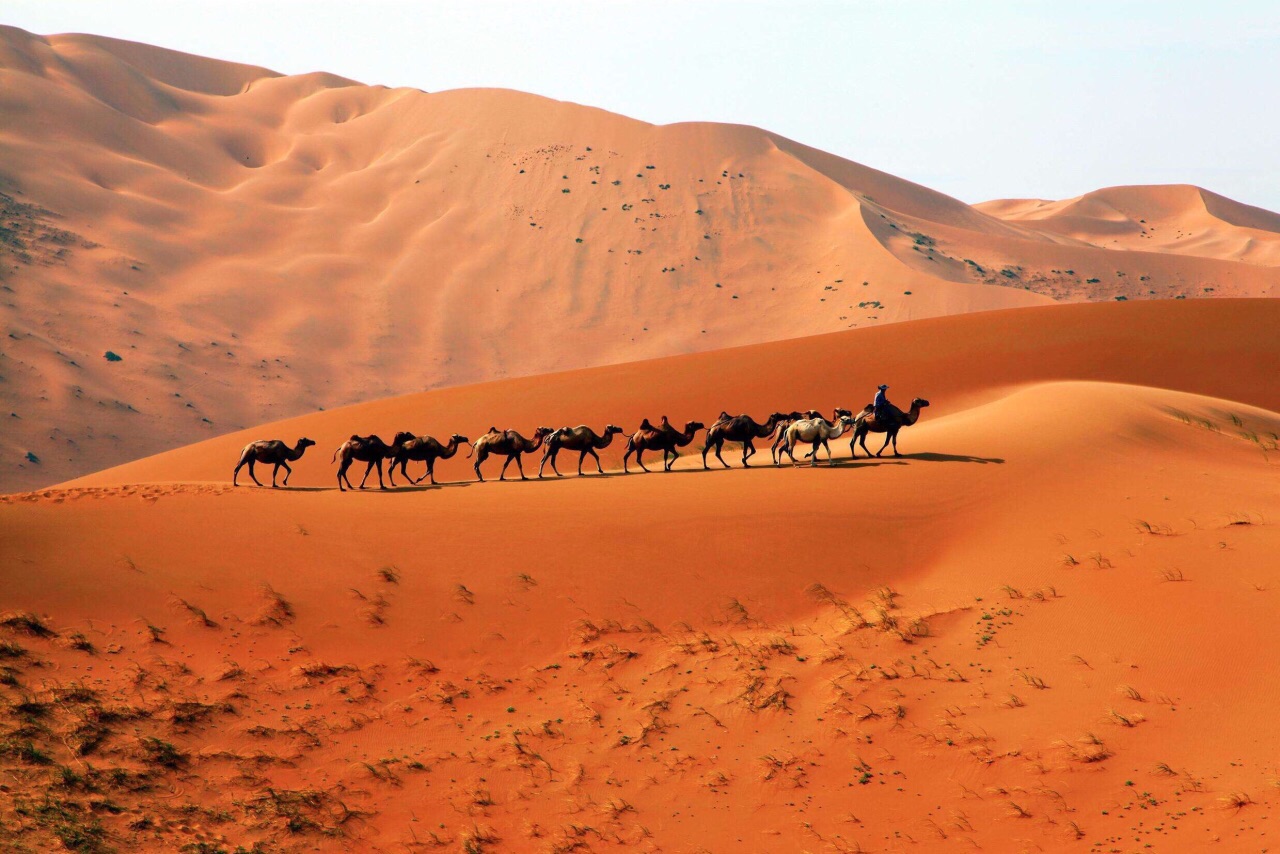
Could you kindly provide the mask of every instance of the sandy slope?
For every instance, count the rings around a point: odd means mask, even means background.
[[[1158,386],[1233,399],[1280,411],[1280,379],[1273,368],[1280,303],[1266,299],[1055,306],[940,318],[707,353],[408,395],[300,417],[224,436],[70,481],[69,486],[107,486],[162,481],[226,481],[243,445],[260,438],[281,438],[291,444],[304,435],[320,443],[295,466],[294,486],[333,486],[332,450],[353,433],[377,433],[387,440],[400,430],[446,438],[455,431],[476,440],[489,426],[516,429],[529,437],[538,425],[558,426],[587,422],[599,432],[610,421],[632,432],[643,418],[710,421],[722,410],[751,412],[761,419],[774,409],[860,408],[881,381],[891,385],[891,398],[905,407],[915,395],[931,400],[925,421],[987,401],[1011,386],[1054,380],[1094,380]],[[472,479],[473,474],[462,456],[439,464],[441,479]],[[600,453],[607,463],[620,464],[621,441]]]
[[[1000,200],[977,205],[977,210],[1045,232],[1107,248],[1236,260],[1268,267],[1280,266],[1280,215],[1240,203],[1198,187],[1173,185],[1106,188],[1063,201],[1025,200]]]
[[[1190,850],[1217,841],[1236,851],[1264,847],[1274,789],[1272,702],[1262,672],[1280,650],[1270,628],[1277,576],[1276,435],[1280,428],[1273,301],[1062,306],[934,320],[669,360],[448,390],[319,414],[279,427],[328,436],[358,418],[368,424],[578,413],[593,424],[667,411],[675,419],[729,408],[858,401],[874,370],[905,394],[927,392],[935,404],[903,436],[904,457],[818,468],[693,472],[688,454],[678,472],[342,495],[332,489],[234,490],[224,480],[230,436],[47,491],[0,502],[3,608],[37,616],[57,637],[4,629],[6,803],[0,833],[39,849],[61,829],[92,835],[95,819],[113,843],[161,851],[199,840],[228,849],[261,841],[288,850],[802,850]],[[327,483],[328,455],[298,464],[297,483]],[[1203,330],[1192,353],[1184,329]]]
[[[426,92],[361,85],[326,73],[292,76],[93,36],[40,36],[0,27],[0,190],[5,213],[0,310],[8,336],[0,358],[0,402],[6,414],[0,488],[34,487],[267,420],[420,389],[777,340],[901,320],[1082,298],[1274,295],[1273,226],[1260,211],[1245,223],[1256,246],[1239,262],[1241,226],[1195,219],[1197,258],[1146,241],[1115,251],[1029,220],[997,216],[917,185],[750,127],[694,123],[658,127],[598,110],[507,91]],[[1175,232],[1179,213],[1159,227]]]

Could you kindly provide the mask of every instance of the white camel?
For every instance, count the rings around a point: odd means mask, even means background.
[[[810,466],[818,463],[818,448],[825,445],[829,440],[837,438],[853,427],[854,419],[847,415],[842,415],[833,423],[821,418],[798,419],[786,427],[784,435],[784,442],[778,457],[778,465],[781,465],[781,458],[784,453],[791,458],[793,466],[797,464],[794,454],[795,446],[801,442],[811,443],[812,447]],[[833,464],[829,447],[827,447],[828,459],[829,464]]]

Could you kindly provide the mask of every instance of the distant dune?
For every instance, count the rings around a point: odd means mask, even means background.
[[[322,73],[295,76],[94,36],[40,36],[0,27],[0,203],[4,205],[0,312],[8,335],[0,362],[0,400],[6,420],[0,488],[30,488],[266,421],[412,391],[779,340],[890,322],[1067,300],[1276,295],[1276,216],[1203,193],[1201,203],[1171,206],[1154,237],[1099,238],[1098,227],[1016,215],[1021,205],[978,207],[755,128],[701,123],[655,126],[598,110],[508,91],[472,90],[435,93],[370,86]]]
[[[196,444],[44,491],[0,497],[0,676],[1,843],[50,851],[62,838],[98,840],[122,850],[417,851],[1021,851],[1265,849],[1276,804],[1274,693],[1262,674],[1280,652],[1273,598],[1278,594],[1280,301],[1259,299],[1052,306],[979,313],[421,393],[308,415]],[[932,403],[899,441],[904,457],[849,461],[846,440],[835,441],[836,467],[773,468],[701,471],[695,440],[671,474],[620,475],[618,444],[604,452],[606,476],[476,485],[464,454],[440,465],[441,487],[340,495],[333,487],[332,448],[351,431],[454,431],[582,420],[634,429],[640,417],[707,420],[718,411],[861,404],[881,379],[899,404],[919,395]],[[286,491],[229,486],[230,465],[249,437],[315,438]]]

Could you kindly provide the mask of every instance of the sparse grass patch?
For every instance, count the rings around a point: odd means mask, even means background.
[[[49,627],[43,618],[38,615],[27,612],[7,612],[0,616],[0,626],[13,632],[41,638],[49,638],[56,637],[58,633]]]

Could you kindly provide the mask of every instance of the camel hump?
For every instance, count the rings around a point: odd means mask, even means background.
[[[646,418],[642,420],[640,427],[641,430],[651,430],[653,429],[649,419]]]

